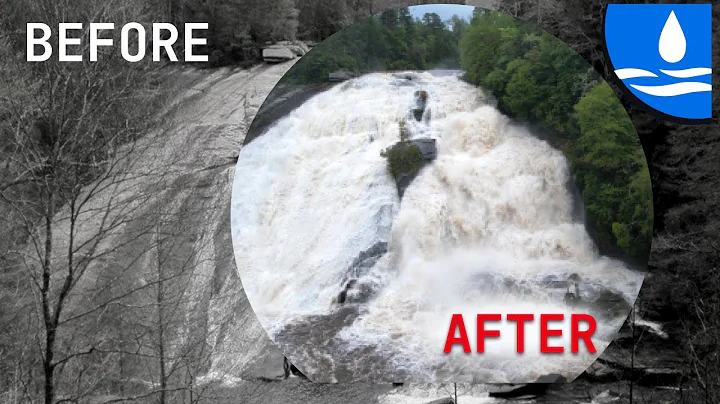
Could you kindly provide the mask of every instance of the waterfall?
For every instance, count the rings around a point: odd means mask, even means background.
[[[232,198],[232,229],[237,267],[251,305],[267,331],[315,381],[336,381],[340,367],[354,376],[376,381],[394,377],[426,382],[457,380],[457,374],[481,382],[526,382],[546,373],[562,373],[574,378],[594,361],[595,354],[544,356],[538,361],[539,322],[527,325],[526,355],[515,354],[515,327],[499,325],[503,337],[486,343],[488,354],[441,353],[452,313],[464,313],[474,347],[475,313],[559,313],[588,312],[565,307],[563,300],[567,276],[578,274],[582,299],[592,302],[609,294],[631,304],[640,289],[643,275],[630,270],[622,262],[599,255],[575,210],[571,176],[565,155],[495,110],[481,90],[460,80],[458,74],[405,73],[371,73],[344,83],[313,97],[240,150]],[[405,118],[412,138],[436,138],[438,158],[422,169],[400,200],[382,151],[399,141],[399,122]],[[387,251],[364,270],[357,282],[373,290],[373,296],[340,321],[333,301],[357,256],[380,242],[388,242]],[[628,313],[599,306],[592,308],[600,318],[594,341],[599,351],[605,347]],[[411,119],[415,93],[426,90],[431,119]],[[374,364],[364,364],[352,354],[373,352]],[[327,331],[316,335],[311,332],[323,327],[327,319]],[[308,330],[312,337],[291,330]],[[561,339],[552,344],[570,346]]]

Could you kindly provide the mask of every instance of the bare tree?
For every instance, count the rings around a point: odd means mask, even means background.
[[[158,110],[157,65],[120,63],[119,51],[113,47],[96,62],[62,63],[51,60],[35,66],[24,62],[24,28],[20,24],[30,20],[44,21],[52,26],[67,19],[120,22],[135,18],[138,8],[131,2],[80,2],[62,4],[43,0],[14,6],[3,19],[3,27],[8,33],[1,46],[13,57],[3,58],[0,109],[2,179],[0,183],[0,202],[4,214],[3,231],[16,237],[3,246],[2,285],[15,284],[15,289],[3,287],[3,294],[12,293],[15,305],[0,318],[8,340],[17,340],[11,356],[15,364],[14,390],[31,399],[37,390],[45,403],[68,401],[96,387],[103,379],[108,358],[102,352],[116,337],[102,332],[101,317],[112,305],[149,286],[141,285],[120,290],[114,286],[133,268],[134,260],[116,271],[107,271],[109,259],[125,240],[134,240],[153,229],[148,223],[137,224],[137,209],[153,197],[152,188],[161,187],[167,174],[143,160],[150,143],[140,137],[155,125],[151,119]],[[87,55],[89,46],[85,43],[78,52]],[[138,188],[141,177],[147,189]],[[133,234],[127,234],[126,227],[134,227]],[[37,379],[42,380],[42,387],[34,384]]]

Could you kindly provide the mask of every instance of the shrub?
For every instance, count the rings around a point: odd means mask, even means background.
[[[397,179],[400,175],[414,175],[422,168],[425,162],[422,153],[418,147],[408,142],[403,141],[396,144],[382,152],[381,155],[387,159],[389,164],[388,166],[392,175]]]

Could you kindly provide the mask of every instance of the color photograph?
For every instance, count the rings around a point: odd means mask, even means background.
[[[431,5],[390,10],[358,22],[315,46],[285,74],[259,111],[238,157],[232,196],[232,226],[235,260],[246,294],[262,325],[292,363],[313,381],[528,383],[553,374],[572,381],[605,349],[627,317],[642,284],[650,246],[653,220],[652,193],[645,155],[629,117],[608,84],[580,56],[550,34],[507,15],[479,8],[447,5],[437,10],[453,14],[444,21]],[[481,313],[533,314],[538,320],[526,324],[526,352],[516,352],[516,324],[503,322],[486,326],[500,331],[500,337],[485,341],[485,353],[476,353],[476,316]],[[570,353],[570,317],[584,312],[598,322],[592,340],[597,354],[582,346],[578,353]],[[565,331],[551,343],[568,351],[559,355],[541,355],[540,316],[543,312],[565,315],[555,326]],[[464,315],[473,353],[464,353],[462,345],[444,353],[453,314]],[[287,99],[288,94],[298,97],[293,111],[273,120],[275,99]]]

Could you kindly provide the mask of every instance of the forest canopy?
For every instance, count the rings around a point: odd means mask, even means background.
[[[462,68],[467,81],[481,87],[495,96],[500,110],[511,117],[529,124],[544,135],[553,146],[563,151],[567,157],[583,200],[588,225],[602,253],[622,256],[644,263],[648,257],[652,234],[653,215],[651,182],[645,156],[637,134],[626,112],[610,87],[585,60],[569,47],[550,34],[506,14],[478,9],[460,42]]]
[[[458,69],[460,65],[459,43],[468,22],[456,16],[445,23],[436,13],[427,13],[421,19],[413,17],[407,7],[387,11],[363,20],[344,29],[325,40],[322,45],[313,49],[310,56],[299,61],[284,79],[293,82],[306,83],[326,81],[329,74],[335,71],[344,71],[357,74],[385,70],[427,70],[437,68]]]

